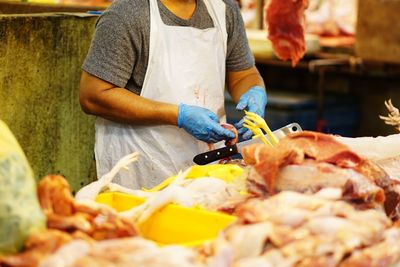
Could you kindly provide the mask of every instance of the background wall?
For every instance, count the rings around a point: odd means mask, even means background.
[[[79,5],[59,5],[40,3],[35,3],[25,2],[21,2],[17,0],[0,0],[0,14],[29,14],[33,13],[56,12],[85,12],[89,10],[102,10],[106,7],[94,6],[85,6],[81,4]]]
[[[89,47],[95,23],[97,17],[66,15],[43,14],[39,15],[0,15],[0,118],[6,122],[13,132],[22,146],[35,173],[36,180],[49,173],[60,173],[66,176],[74,190],[94,179],[95,175],[95,167],[93,147],[94,143],[94,118],[83,113],[79,105],[79,82],[82,63]]]

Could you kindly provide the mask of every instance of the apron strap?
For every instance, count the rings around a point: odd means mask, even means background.
[[[204,2],[211,17],[214,23],[214,25],[218,30],[222,39],[224,47],[225,55],[227,52],[227,41],[226,20],[226,4],[222,1],[224,0],[196,0],[198,1],[202,1]]]
[[[159,27],[163,23],[161,17],[159,9],[157,0],[149,0],[150,12],[150,30],[149,51],[149,55],[147,67],[144,80],[143,83],[143,88],[147,83],[148,77],[151,75],[148,75],[152,72],[152,68],[153,64],[150,63],[154,60],[155,49],[157,47]],[[143,91],[143,89],[141,93],[142,95]]]

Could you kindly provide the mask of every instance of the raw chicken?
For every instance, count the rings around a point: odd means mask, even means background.
[[[106,174],[96,181],[89,184],[79,190],[76,195],[75,198],[77,202],[93,202],[98,194],[102,191],[108,188],[114,178],[118,172],[122,169],[127,169],[129,164],[130,164],[138,160],[139,155],[137,151],[136,153],[129,154],[120,159],[114,167]]]
[[[91,244],[84,241],[74,241],[61,248],[40,265],[40,267],[72,267],[95,266],[106,266],[121,267],[136,266],[157,267],[161,266],[166,267],[170,266],[177,267],[198,267],[205,266],[198,262],[196,251],[180,246],[168,246],[160,247],[153,242],[137,237],[104,241]]]
[[[107,206],[95,205],[91,206],[75,202],[68,184],[64,177],[57,175],[49,175],[41,180],[38,187],[38,191],[39,201],[47,218],[47,225],[49,228],[67,231],[71,232],[76,231],[81,231],[96,240],[108,239],[122,237],[134,236],[138,233],[132,222],[118,216],[116,212]]]
[[[106,206],[98,205],[92,205],[93,203],[89,202],[90,205],[76,202],[73,197],[68,183],[63,176],[56,175],[48,175],[39,182],[38,189],[38,195],[40,204],[43,211],[47,218],[47,230],[33,233],[25,243],[25,248],[22,253],[8,257],[0,258],[0,266],[26,267],[37,266],[51,254],[65,244],[76,239],[92,242],[96,240],[101,240],[128,237],[137,236],[137,231],[133,223],[121,217],[112,209]],[[71,256],[70,250],[66,249],[59,253],[67,256]],[[49,266],[59,266],[50,264]]]
[[[396,157],[400,157],[400,134],[393,134],[395,135],[372,137],[360,137],[354,138],[335,136],[334,138],[341,143],[345,145],[355,152],[361,156],[374,161],[384,160],[384,159]]]
[[[265,200],[253,199],[241,205],[236,211],[239,221],[225,230],[212,246],[215,257],[219,257],[222,252],[230,257],[231,265],[235,267],[262,266],[337,266],[356,250],[361,251],[355,253],[373,254],[370,261],[377,264],[365,266],[378,266],[377,262],[385,262],[384,249],[379,249],[379,252],[371,250],[382,246],[382,239],[387,247],[390,239],[392,247],[387,251],[388,262],[393,263],[399,261],[399,244],[394,243],[399,230],[393,228],[392,223],[381,210],[358,210],[348,203],[338,200],[341,196],[338,189],[327,188],[313,195],[306,195],[291,191],[282,192]],[[358,256],[351,257],[353,263]]]
[[[226,145],[229,146],[235,145],[238,141],[239,135],[238,137],[238,132],[237,130],[233,125],[225,123],[221,123],[221,126],[226,129],[234,133],[235,134],[235,138],[226,142]]]
[[[185,179],[191,169],[190,168],[181,174],[180,172],[173,182],[165,188],[157,192],[155,192],[142,204],[127,211],[120,213],[122,216],[135,220],[135,222],[140,223],[146,220],[156,211],[171,203],[177,204],[186,207],[199,206],[208,210],[217,211],[228,202],[233,201],[238,202],[247,198],[239,193],[244,190],[245,184],[240,182],[234,183],[229,183],[217,178],[210,177],[206,177],[191,179]]]
[[[387,266],[394,266],[394,263],[397,267],[400,261],[400,247],[398,243],[400,238],[400,229],[396,228],[393,228],[385,231],[383,240],[377,244],[366,249],[353,252],[354,253],[339,266],[342,267],[364,267]]]
[[[386,198],[385,204],[385,208],[389,216],[393,219],[400,219],[400,134],[395,135],[374,137],[360,137],[356,138],[336,137],[336,140],[346,145],[358,154],[374,163],[385,171],[389,177],[389,179],[386,178],[378,180],[378,185],[384,189]]]
[[[0,266],[17,267],[35,267],[45,258],[52,253],[53,253],[59,248],[73,239],[69,234],[56,230],[46,230],[34,233],[29,236],[25,243],[24,251],[20,253],[15,255],[5,256],[4,257],[0,256]]]
[[[257,144],[245,148],[243,153],[245,161],[255,169],[248,177],[250,190],[260,195],[269,195],[284,190],[294,190],[302,192],[313,191],[317,189],[331,186],[340,188],[345,192],[344,197],[348,199],[357,199],[373,206],[383,202],[387,213],[391,218],[395,219],[399,217],[400,186],[386,174],[384,170],[370,160],[362,158],[343,144],[337,141],[333,136],[319,133],[307,131],[290,135],[281,140],[279,144],[273,147]],[[295,172],[295,167],[300,172]]]
[[[226,146],[231,146],[235,145],[238,141],[239,137],[237,129],[232,125],[227,123],[220,123],[221,126],[226,129],[234,133],[235,134],[235,138],[231,140],[227,140],[225,143]],[[209,151],[215,150],[216,148],[214,143],[208,143],[208,147]]]
[[[266,20],[265,22],[268,26],[269,38],[273,45],[275,52],[280,59],[285,60],[291,60],[293,66],[295,66],[305,53],[305,44],[304,29],[305,19],[304,12],[308,5],[308,0],[269,0],[264,7]]]
[[[346,145],[352,150],[358,154],[374,162],[384,169],[390,176],[393,179],[400,181],[400,134],[394,134],[396,135],[373,137],[361,137],[353,138],[339,137],[335,137],[337,141],[338,141]]]
[[[326,163],[312,163],[308,164],[306,163],[299,165],[290,165],[282,168],[278,174],[276,185],[276,190],[279,191],[289,190],[307,193],[313,193],[318,191],[322,188],[330,187],[339,188],[344,192],[344,197],[347,199],[360,200],[367,202],[371,201],[381,203],[385,200],[384,190],[361,174],[351,169],[340,168],[332,164]]]
[[[276,178],[280,169],[288,165],[295,164],[302,164],[307,158],[316,162],[321,162],[330,163],[342,168],[357,168],[361,169],[364,162],[357,154],[349,150],[348,147],[336,141],[332,136],[318,133],[305,131],[300,133],[293,134],[281,140],[278,145],[273,147],[259,144],[252,145],[244,148],[243,155],[246,163],[254,166],[257,171],[265,180],[271,193],[275,190],[275,186]]]
[[[89,243],[83,240],[74,240],[64,245],[42,262],[39,267],[67,267],[72,265],[77,259],[85,256],[89,252],[91,247]]]
[[[190,171],[190,168],[183,173],[181,172],[170,185],[162,190],[155,192],[146,192],[139,190],[132,190],[112,183],[113,178],[121,169],[126,167],[137,159],[138,153],[133,153],[122,158],[111,171],[102,177],[97,181],[90,184],[81,189],[77,194],[76,198],[78,203],[82,205],[90,205],[95,207],[100,206],[94,200],[98,194],[105,190],[116,192],[122,192],[144,198],[147,200],[141,205],[120,213],[120,215],[130,220],[139,223],[144,221],[152,215],[156,211],[168,204],[173,203],[187,207],[200,206],[209,210],[218,210],[223,207],[227,203],[237,203],[247,198],[239,193],[245,190],[245,183],[228,183],[220,179],[211,177],[205,177],[193,179],[185,179]],[[226,124],[225,127],[232,129],[237,132],[235,128]],[[85,224],[74,224],[74,228]],[[70,218],[74,223],[79,220]],[[71,226],[67,219],[67,225]]]

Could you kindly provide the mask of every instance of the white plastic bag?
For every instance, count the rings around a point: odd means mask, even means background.
[[[24,154],[17,141],[5,123],[0,120],[0,255],[18,252],[22,247],[25,240],[32,231],[38,230],[44,228],[45,224],[45,217],[41,210],[37,197],[35,180],[30,166]]]

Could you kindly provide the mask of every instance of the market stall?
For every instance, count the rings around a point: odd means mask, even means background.
[[[3,151],[1,179],[10,183],[4,183],[1,205],[4,209],[0,247],[3,254],[0,258],[2,266],[119,266],[233,266],[391,266],[400,262],[400,247],[397,241],[400,235],[398,226],[400,199],[399,180],[399,135],[376,138],[341,138],[314,132],[297,132],[273,141],[274,136],[266,135],[271,144],[259,142],[245,146],[242,152],[244,162],[233,161],[229,164],[195,166],[168,179],[153,189],[132,190],[112,183],[116,174],[137,161],[139,154],[135,153],[122,158],[110,172],[95,182],[81,189],[74,197],[65,178],[58,175],[50,175],[43,178],[38,185],[37,194],[33,191],[32,174],[23,155],[14,158],[15,151],[22,152],[6,126],[2,124],[2,142],[9,148]],[[14,204],[9,201],[18,195],[27,195]],[[16,218],[18,223],[14,226],[4,218]],[[17,181],[23,178],[26,187],[19,187]],[[388,122],[396,121],[394,112]],[[23,252],[12,254],[21,249],[23,243]],[[6,230],[6,225],[16,230]]]
[[[164,45],[155,50],[149,40],[149,51],[168,51],[173,48],[174,53],[162,53],[143,61],[153,64],[147,73],[158,72],[160,76],[144,76],[144,88],[149,82],[158,92],[133,93],[137,76],[126,75],[126,88],[107,82],[108,73],[89,71],[97,65],[84,65],[84,73],[79,81],[83,59],[87,52],[95,24],[102,24],[112,11],[100,18],[89,13],[75,13],[74,7],[86,11],[95,5],[100,9],[111,3],[84,2],[87,6],[63,4],[74,13],[6,15],[0,17],[0,67],[0,107],[0,267],[161,266],[187,267],[352,266],[399,266],[400,262],[400,115],[398,108],[398,76],[395,34],[386,39],[388,50],[382,49],[382,43],[371,49],[363,39],[372,31],[358,31],[360,38],[353,37],[355,19],[337,11],[335,20],[324,12],[326,1],[272,0],[266,2],[240,1],[243,9],[261,8],[266,16],[255,15],[255,25],[268,24],[268,44],[265,29],[247,29],[249,42],[261,74],[241,72],[238,79],[229,80],[235,74],[228,70],[227,81],[229,96],[224,91],[224,79],[215,74],[225,73],[225,62],[218,68],[226,47],[217,41],[228,37],[222,31],[180,27],[177,31],[158,20],[160,28],[171,32],[173,38],[162,33],[155,43]],[[133,68],[137,66],[122,66],[129,53],[119,53],[121,48],[136,54],[122,28],[110,27],[102,33],[113,37],[91,45],[102,59],[111,54],[112,61],[99,65],[105,69]],[[364,97],[361,102],[364,111],[355,108],[356,99],[344,99],[353,76],[358,77],[368,89],[351,88]],[[206,48],[209,40],[214,46],[204,64],[198,50],[191,50],[191,38],[176,40],[188,32]],[[305,33],[310,29],[324,33],[347,34],[339,47],[326,46],[332,39]],[[204,5],[202,11],[213,10],[210,22],[222,22],[225,1],[214,1],[212,7]],[[194,100],[188,98],[190,91],[178,94],[179,102],[164,90],[172,85],[179,87],[181,83],[194,88]],[[378,8],[389,17],[388,6],[370,0],[361,11],[365,14]],[[103,171],[96,179],[94,152],[94,125],[102,143],[96,149],[97,168]],[[304,19],[307,8],[315,13],[313,26],[307,29]],[[367,120],[371,125],[365,134],[353,125]],[[302,90],[300,96],[282,92],[276,86]],[[360,18],[358,28],[378,26]],[[382,91],[373,91],[369,78],[382,85]],[[196,73],[205,69],[207,79],[191,79]],[[211,84],[222,89],[216,93],[202,88]],[[271,88],[265,93],[264,85],[256,79],[262,76]],[[152,0],[151,13],[158,4],[167,12],[168,7]],[[54,3],[47,3],[39,8],[62,8]],[[185,68],[187,55],[181,51],[190,52],[190,66]],[[387,1],[393,10],[399,7],[397,1]],[[171,62],[178,63],[179,72],[173,72]],[[379,103],[380,108],[372,107],[366,99]],[[314,91],[301,88],[305,84],[315,86]],[[97,121],[84,114],[82,110],[98,117]],[[27,3],[18,6],[23,10],[30,10]],[[221,102],[225,99],[227,122]],[[337,93],[336,97],[329,96],[330,88]],[[254,78],[235,88],[249,76]],[[374,120],[367,118],[377,110]],[[320,23],[321,16],[330,23]],[[130,149],[136,141],[138,150]],[[165,143],[164,134],[172,137]],[[195,7],[199,1],[189,1]],[[171,175],[153,177],[159,173]],[[251,133],[249,141],[243,136]]]

